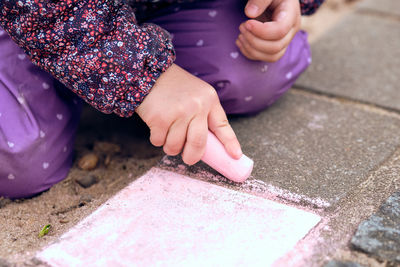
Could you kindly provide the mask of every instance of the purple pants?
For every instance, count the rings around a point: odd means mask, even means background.
[[[0,27],[0,196],[12,198],[28,197],[43,191],[66,177],[72,163],[73,142],[79,120],[81,105],[81,101],[57,82],[48,74],[35,67],[24,54],[22,50],[15,45],[4,31]],[[177,56],[176,63],[193,74],[201,78],[215,87],[225,110],[229,114],[242,114],[257,113],[270,105],[289,89],[296,79],[307,67],[311,61],[309,46],[305,32],[299,32],[289,46],[285,54],[278,62],[270,63],[251,61],[242,56],[235,44],[240,23],[246,20],[243,11],[243,0],[220,0],[173,6],[158,13],[150,20],[172,33]]]

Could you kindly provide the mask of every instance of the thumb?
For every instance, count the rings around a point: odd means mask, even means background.
[[[261,15],[268,7],[271,4],[272,0],[249,0],[245,8],[245,13],[247,17],[251,18],[255,18]]]

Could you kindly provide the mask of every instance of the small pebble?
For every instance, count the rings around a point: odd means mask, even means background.
[[[82,204],[84,205],[91,202],[93,199],[93,198],[90,194],[86,194],[81,196],[79,201],[79,205],[83,205]]]
[[[70,221],[67,219],[60,219],[59,222],[63,224],[67,223]]]
[[[87,154],[80,159],[78,163],[78,167],[83,170],[91,170],[95,169],[98,163],[99,159],[97,155],[93,153],[89,153],[91,154]]]
[[[86,175],[88,176],[84,176],[75,180],[80,186],[84,188],[88,188],[93,185],[97,183],[98,182],[98,178],[94,175]]]

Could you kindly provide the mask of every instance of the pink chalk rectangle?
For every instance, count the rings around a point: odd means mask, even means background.
[[[320,221],[320,216],[261,198],[228,189],[157,168],[154,168],[124,189],[93,213],[60,238],[60,240],[38,253],[37,257],[53,266],[269,266],[286,254]]]

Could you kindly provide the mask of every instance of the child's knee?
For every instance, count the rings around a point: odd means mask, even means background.
[[[24,148],[17,152],[8,150],[3,152],[0,157],[0,161],[8,163],[0,169],[0,197],[17,198],[29,197],[46,190],[56,183],[64,179],[67,175],[72,162],[72,143],[68,142],[62,147],[53,146],[49,147],[44,140],[39,140],[39,138],[44,139],[39,136],[38,138],[33,140],[30,144],[25,144]]]
[[[250,79],[239,76],[234,79],[220,81],[215,84],[220,98],[221,103],[227,114],[248,114],[257,112],[264,109],[271,104],[278,96],[278,92],[283,90],[275,84],[268,84],[256,79]]]
[[[51,186],[65,178],[72,163],[72,157],[75,134],[77,128],[80,109],[76,104],[75,111],[63,110],[63,113],[58,113],[54,114],[52,108],[37,110],[24,108],[20,108],[13,106],[12,112],[6,112],[2,114],[2,118],[9,118],[0,122],[0,130],[3,134],[0,143],[0,197],[16,198],[27,197],[34,195],[50,188]],[[65,103],[59,102],[57,108],[66,107]]]
[[[276,62],[272,63],[248,61],[243,64],[237,64],[232,66],[221,68],[220,79],[213,84],[218,92],[222,104],[228,114],[243,114],[256,113],[261,111],[269,106],[273,103],[292,86],[301,73],[307,68],[311,61],[311,56],[305,32],[300,32],[295,37],[282,58]]]
[[[271,74],[259,75],[259,73],[254,73],[254,68],[248,69],[241,68],[240,73],[249,73],[246,75],[238,75],[232,78],[221,80],[214,84],[218,92],[222,106],[223,106],[227,114],[250,114],[259,112],[270,106],[292,86],[298,76],[289,71],[285,75],[283,72],[287,68],[280,66],[276,66],[275,63],[267,63],[260,67],[266,69],[271,68]]]
[[[12,117],[17,120],[4,120],[0,125],[0,131],[4,134],[0,141],[0,197],[16,198],[27,197],[34,195],[48,189],[53,185],[66,177],[72,162],[72,157],[75,133],[77,128],[79,112],[78,106],[76,112],[66,110],[62,113],[53,114],[51,108],[46,116],[40,117],[44,112],[40,113],[35,110],[15,109],[11,112],[3,114],[2,117]]]

